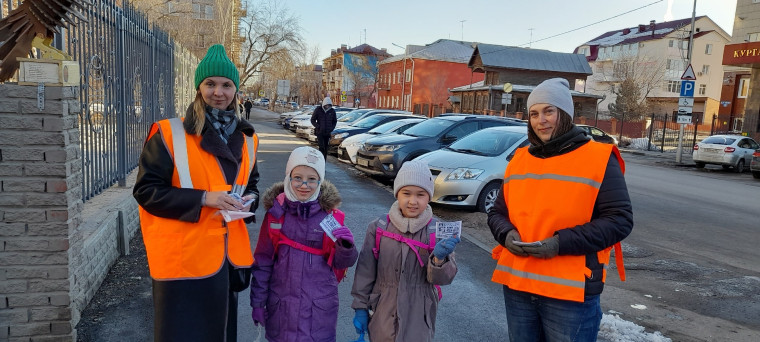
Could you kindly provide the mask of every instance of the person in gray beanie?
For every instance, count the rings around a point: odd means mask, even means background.
[[[433,341],[437,306],[440,299],[439,285],[449,285],[458,271],[452,252],[461,239],[457,236],[441,239],[436,243],[434,237],[436,222],[429,203],[434,191],[433,177],[426,163],[414,160],[403,163],[394,181],[394,194],[397,199],[392,205],[387,215],[370,222],[357,264],[352,291],[354,299],[352,306],[355,310],[354,325],[360,337],[367,331],[372,341]]]
[[[507,166],[501,191],[488,214],[488,225],[498,245],[491,253],[498,263],[491,280],[503,285],[510,341],[558,340],[595,341],[601,321],[600,295],[606,278],[611,249],[614,248],[620,279],[625,280],[620,241],[629,235],[633,227],[632,208],[624,177],[624,162],[616,146],[594,142],[572,123],[574,108],[567,80],[555,77],[540,83],[528,97],[529,114],[528,135],[531,145],[517,150]]]

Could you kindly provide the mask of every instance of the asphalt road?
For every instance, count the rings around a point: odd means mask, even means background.
[[[634,207],[635,225],[633,233],[624,243],[628,280],[621,283],[614,268],[610,272],[602,301],[604,311],[645,327],[650,331],[660,331],[675,341],[760,341],[760,275],[758,237],[757,210],[760,206],[760,184],[747,175],[735,175],[721,170],[663,167],[661,163],[643,156],[624,154],[628,165],[626,177]],[[457,248],[459,272],[453,284],[443,287],[443,299],[439,307],[436,341],[503,341],[507,335],[501,288],[489,280],[495,263],[490,257],[491,240],[483,214],[436,206],[433,212],[444,220],[464,220],[466,238]],[[80,341],[152,341],[152,315],[150,282],[140,235],[131,241],[132,254],[119,259],[91,303],[85,311],[77,328]],[[336,184],[343,197],[342,209],[347,213],[347,225],[353,232],[360,247],[368,223],[373,217],[384,214],[394,200],[389,185],[377,182],[330,156],[326,170],[326,178]],[[261,190],[283,179],[288,152],[305,142],[275,125],[273,114],[254,107],[252,115],[261,143],[258,157],[261,174]],[[353,312],[350,308],[350,287],[353,280],[353,268],[339,288],[341,303],[338,325],[338,341],[349,341],[357,338],[351,323]],[[240,293],[239,341],[256,341],[259,331],[251,322],[247,291]],[[257,240],[258,225],[252,223],[249,227],[253,246]],[[256,217],[264,217],[261,207]]]

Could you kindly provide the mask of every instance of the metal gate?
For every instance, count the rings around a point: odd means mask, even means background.
[[[657,115],[653,113],[650,117],[650,125],[647,134],[649,142],[648,150],[652,150],[659,149],[660,151],[675,150],[678,146],[678,140],[681,124],[676,123],[674,120],[676,114],[667,114]],[[684,130],[682,148],[682,152],[687,151],[691,151],[691,148],[696,144],[697,138],[699,132],[697,128],[701,123],[701,115],[695,115],[692,124],[684,125]]]
[[[147,17],[127,1],[107,0],[90,0],[82,13],[87,22],[74,18],[76,25],[68,29],[61,29],[54,42],[55,47],[68,53],[80,62],[81,84],[79,91],[81,110],[78,118],[83,174],[82,199],[86,201],[118,182],[122,186],[126,185],[126,177],[137,165],[142,146],[151,124],[162,119],[176,116],[177,110],[192,101],[194,94],[192,86],[192,74],[198,60],[179,46],[164,32],[148,22]],[[0,17],[7,15],[9,11],[18,6],[19,2],[8,0],[1,0],[3,5]],[[185,89],[176,93],[175,89]]]

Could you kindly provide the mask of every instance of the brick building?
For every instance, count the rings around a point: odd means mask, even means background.
[[[601,96],[586,93],[582,91],[587,76],[593,74],[585,57],[580,54],[559,53],[545,50],[486,44],[477,44],[469,60],[468,65],[474,73],[484,73],[484,80],[452,89],[451,103],[455,112],[522,117],[527,110],[526,105],[528,96],[533,89],[544,80],[559,77],[567,79],[573,96],[576,116],[593,117],[596,113],[596,103]],[[503,94],[510,99],[502,103]]]
[[[449,110],[447,100],[449,93],[449,89],[483,80],[483,75],[479,73],[473,73],[466,63],[472,55],[474,43],[441,39],[423,46],[408,45],[404,54],[391,57],[379,63],[378,80],[378,108],[400,109],[432,117]]]
[[[323,66],[322,83],[325,94],[331,97],[334,105],[349,106],[375,107],[377,92],[377,63],[391,56],[385,48],[379,49],[367,44],[363,44],[353,48],[349,48],[343,44],[339,49],[331,50],[331,55],[323,60]]]

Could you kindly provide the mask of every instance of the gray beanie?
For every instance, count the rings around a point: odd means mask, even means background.
[[[574,109],[573,100],[569,90],[569,84],[567,80],[563,78],[554,78],[543,81],[529,94],[527,104],[528,110],[535,104],[543,103],[553,105],[569,114],[572,119],[574,116]]]
[[[433,177],[428,167],[427,163],[420,161],[412,160],[403,163],[396,176],[394,182],[394,196],[397,196],[397,194],[402,187],[411,185],[419,187],[427,191],[431,199],[433,198],[434,186]]]

